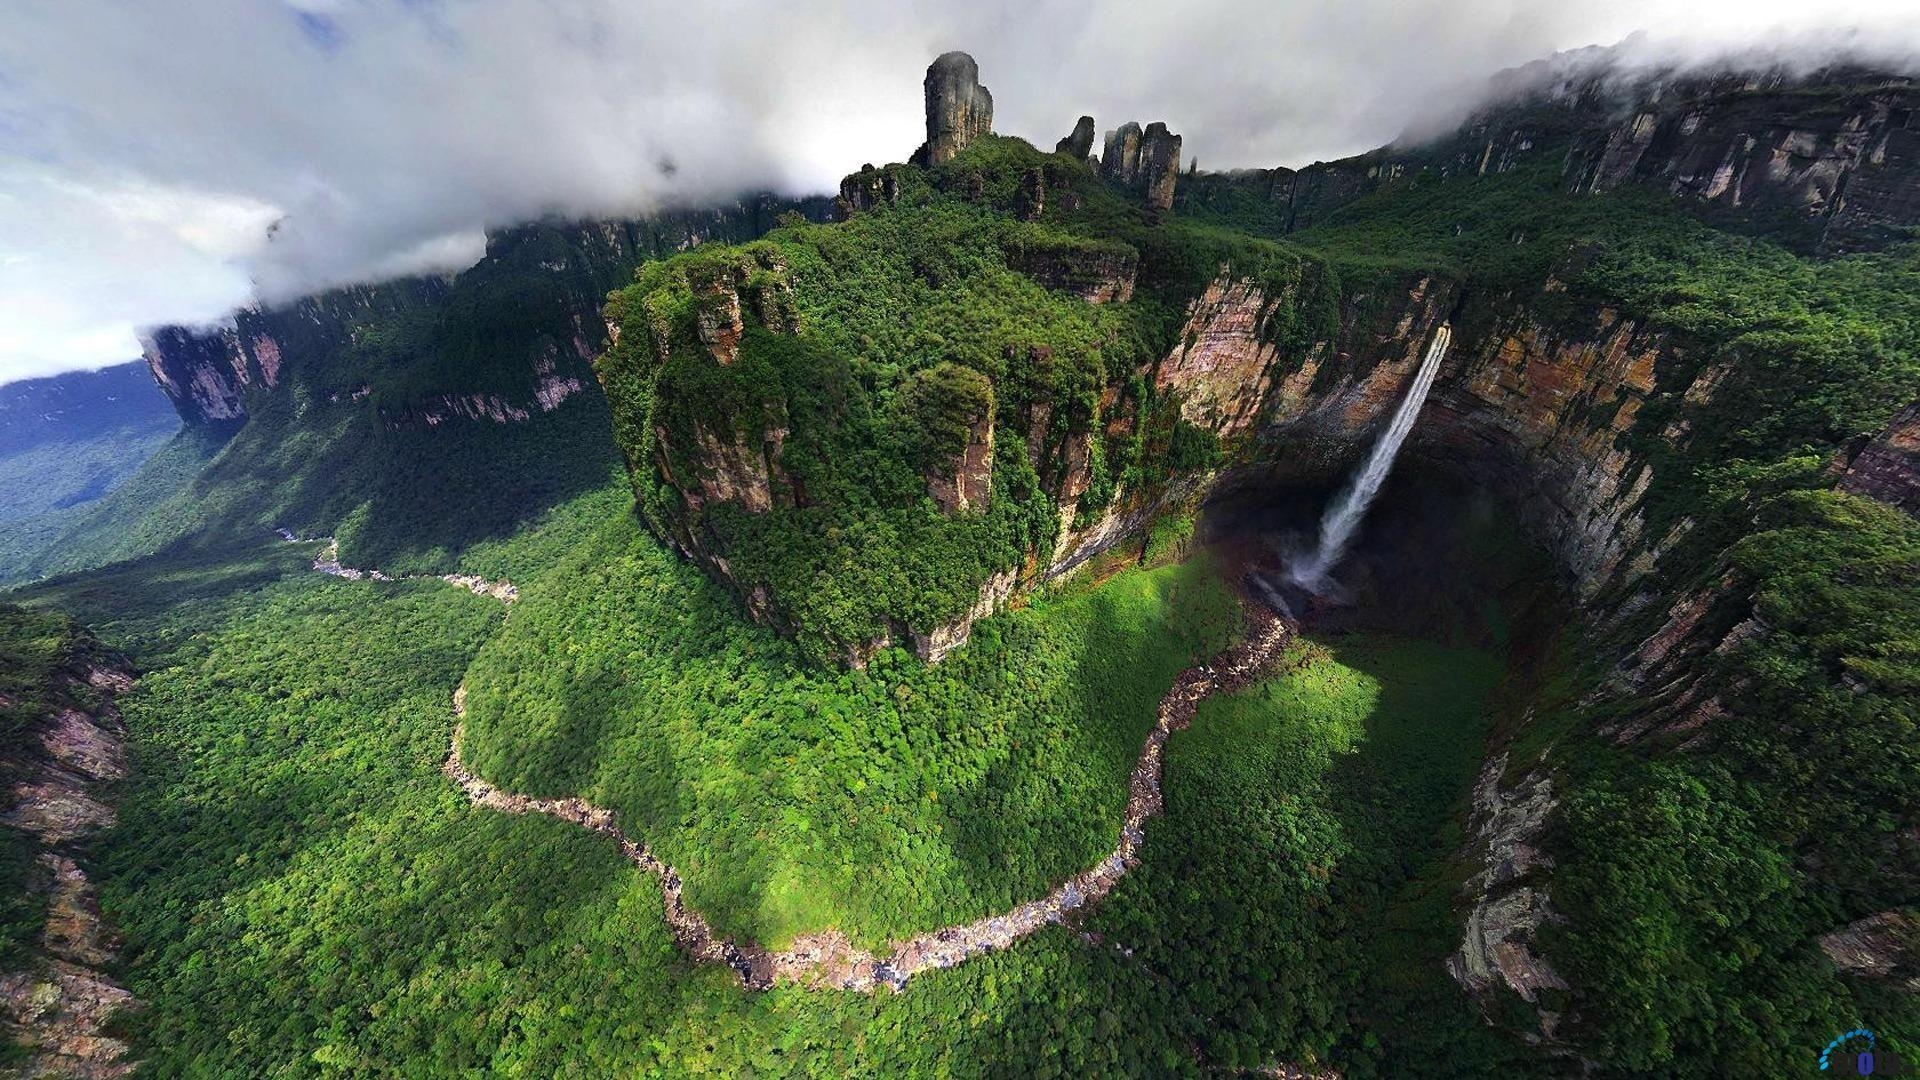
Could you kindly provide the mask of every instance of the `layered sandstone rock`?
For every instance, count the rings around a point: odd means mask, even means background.
[[[970,143],[991,131],[993,112],[992,95],[980,82],[977,63],[969,54],[957,51],[943,54],[929,66],[924,82],[927,140],[914,157],[915,164],[940,165],[951,160]]]
[[[74,845],[114,822],[114,810],[104,801],[106,786],[126,777],[125,730],[110,697],[131,688],[131,672],[105,660],[59,674],[52,694],[61,704],[28,722],[27,739],[0,752],[0,773],[7,781],[6,807],[0,822],[30,836],[38,848],[28,890],[46,895],[46,913],[37,949],[15,957],[10,970],[0,971],[0,1033],[25,1047],[24,1075],[113,1079],[131,1074],[137,1064],[127,1060],[128,1044],[103,1034],[117,1013],[136,1003],[103,971],[117,959],[120,938],[103,919],[93,885],[77,859]]]
[[[1262,335],[1267,321],[1281,301],[1268,297],[1251,281],[1234,278],[1224,271],[1187,308],[1187,319],[1173,353],[1159,363],[1153,375],[1156,387],[1179,398],[1184,419],[1226,437],[1241,433],[1255,420],[1265,402],[1267,374],[1277,358],[1277,347]]]
[[[1902,509],[1911,514],[1920,515],[1920,402],[1913,402],[1897,413],[1886,429],[1860,449],[1842,468],[1838,484],[1840,489],[1863,495]]]
[[[1487,761],[1475,785],[1469,824],[1481,866],[1462,889],[1472,904],[1460,947],[1446,960],[1448,973],[1477,999],[1484,1000],[1495,986],[1503,987],[1529,1003],[1537,1003],[1542,990],[1566,990],[1569,984],[1533,948],[1538,930],[1557,919],[1541,882],[1541,873],[1554,865],[1541,846],[1549,815],[1558,806],[1549,772],[1535,769],[1511,787],[1502,783],[1509,756],[1504,752]],[[1541,1012],[1542,1035],[1551,1037],[1557,1016]]]
[[[936,465],[927,475],[928,492],[943,514],[985,512],[990,500],[994,441],[994,423],[989,398],[988,409],[971,423],[965,445],[953,460]]]

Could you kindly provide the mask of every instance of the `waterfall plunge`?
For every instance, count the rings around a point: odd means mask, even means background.
[[[1450,341],[1450,326],[1444,323],[1438,327],[1408,391],[1360,470],[1323,515],[1318,548],[1295,559],[1287,571],[1290,581],[1315,595],[1325,592],[1328,572],[1340,561],[1368,507],[1386,477],[1425,400]]]

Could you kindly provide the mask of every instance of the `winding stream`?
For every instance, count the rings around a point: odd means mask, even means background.
[[[1214,693],[1235,691],[1261,675],[1292,634],[1287,625],[1265,611],[1249,609],[1248,636],[1213,661],[1183,670],[1158,705],[1156,721],[1130,774],[1128,800],[1116,847],[1094,866],[1066,880],[1043,897],[1007,911],[891,943],[884,956],[857,947],[842,933],[830,930],[802,936],[788,949],[775,951],[758,944],[721,937],[684,899],[681,875],[620,829],[612,811],[576,798],[540,799],[503,791],[469,771],[460,758],[463,725],[457,725],[443,771],[475,805],[511,814],[544,813],[613,838],[625,858],[661,881],[667,922],[679,948],[696,961],[728,965],[747,989],[762,990],[783,982],[814,988],[871,991],[884,987],[899,991],[919,972],[956,966],[973,956],[1004,948],[1103,899],[1138,861],[1146,820],[1162,812],[1163,749],[1170,735],[1189,726],[1199,702]],[[329,541],[312,568],[336,577],[385,581],[435,578],[510,603],[519,595],[513,585],[461,575],[393,576],[341,566],[336,543]],[[455,715],[464,715],[464,685],[454,693]],[[290,543],[299,539],[283,531]]]

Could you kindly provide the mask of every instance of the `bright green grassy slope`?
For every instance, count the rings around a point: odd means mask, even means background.
[[[1279,1055],[1298,1062],[1334,1060],[1349,1077],[1400,1075],[1410,1060],[1422,1061],[1429,1075],[1479,1075],[1504,1055],[1444,973],[1443,956],[1457,942],[1447,905],[1409,912],[1400,891],[1444,875],[1461,841],[1456,821],[1487,736],[1490,696],[1503,667],[1491,652],[1396,638],[1349,638],[1295,646],[1292,670],[1234,695],[1203,702],[1191,729],[1169,744],[1165,781],[1167,817],[1150,825],[1143,864],[1093,920],[1095,929],[1130,950],[1141,972],[1168,984],[1178,1027],[1215,1063],[1253,1068]],[[1415,932],[1388,937],[1387,930],[1412,918]]]
[[[627,828],[682,872],[690,899],[723,931],[778,944],[807,929],[838,928],[869,946],[1031,900],[1110,850],[1117,836],[1128,774],[1162,695],[1178,670],[1221,648],[1238,629],[1237,606],[1207,565],[1199,562],[1121,576],[1097,588],[1081,587],[977,626],[972,644],[931,670],[898,649],[881,653],[866,672],[825,672],[801,663],[793,646],[740,620],[729,597],[644,535],[628,513],[617,513],[529,589],[500,637],[483,650],[468,677],[467,761],[507,789],[542,795],[578,794],[618,812]]]

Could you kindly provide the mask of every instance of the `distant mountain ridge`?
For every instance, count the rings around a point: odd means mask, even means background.
[[[159,392],[143,362],[132,361],[97,370],[73,372],[0,384],[0,457],[52,442],[81,440],[128,427],[172,430],[174,418],[167,399]]]
[[[77,520],[136,473],[182,426],[142,363],[130,362],[95,371],[80,371],[0,385],[0,582],[21,573],[27,561],[47,549]]]

